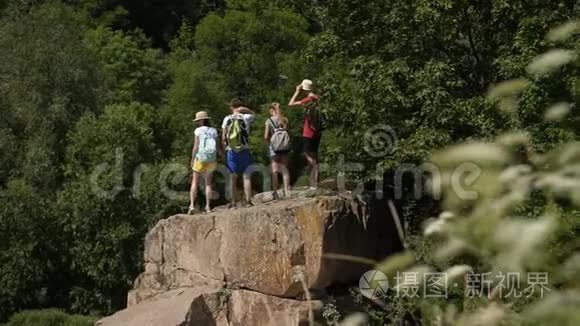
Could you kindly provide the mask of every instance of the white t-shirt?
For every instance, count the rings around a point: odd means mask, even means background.
[[[254,119],[254,115],[252,114],[247,114],[235,113],[233,114],[225,117],[222,124],[222,129],[226,128],[230,119],[235,116],[238,118],[241,116],[241,117],[245,123],[247,132],[249,136],[250,132],[251,124],[253,123]]]
[[[217,140],[218,138],[218,133],[216,129],[216,128],[206,126],[202,126],[195,129],[194,134],[198,137],[202,134],[207,133],[212,137]]]

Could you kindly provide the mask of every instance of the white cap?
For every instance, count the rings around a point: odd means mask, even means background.
[[[313,86],[313,82],[311,80],[307,79],[305,79],[304,81],[303,79],[301,86],[302,84],[302,89],[307,91],[311,91]]]

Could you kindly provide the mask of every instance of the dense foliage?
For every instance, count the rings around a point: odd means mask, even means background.
[[[62,311],[51,309],[45,310],[35,310],[23,312],[13,315],[7,323],[2,326],[90,326],[94,325],[96,319],[94,318],[77,315],[68,315]]]
[[[437,218],[429,220],[425,226],[425,238],[414,240],[412,250],[387,260],[377,267],[391,277],[412,272],[417,278],[420,291],[429,291],[429,280],[437,273],[446,276],[441,288],[449,299],[404,296],[387,303],[395,313],[378,315],[381,322],[407,318],[440,325],[471,325],[475,324],[496,325],[576,325],[579,321],[580,295],[578,291],[580,219],[578,188],[578,144],[575,140],[561,144],[546,153],[533,148],[531,133],[518,128],[498,135],[492,142],[473,141],[449,147],[433,154],[431,159],[442,171],[437,177],[442,187],[436,187],[431,190],[443,193],[445,211]],[[522,78],[503,82],[490,91],[489,96],[514,119],[525,103],[528,92],[539,91],[527,80]],[[542,79],[575,60],[577,51],[558,47],[537,57],[527,67],[528,79]],[[562,132],[573,138],[575,126],[567,123],[568,118],[575,121],[571,102],[559,102],[544,108],[544,122],[560,125]],[[478,177],[467,185],[458,188],[452,175],[462,167],[469,166],[477,170]],[[578,22],[571,22],[550,32],[548,39],[559,43],[577,32]],[[396,296],[415,284],[398,281],[391,294]],[[568,90],[574,94],[578,85],[575,80]]]
[[[541,154],[577,137],[579,116],[573,111],[563,124],[544,120],[545,107],[557,102],[577,103],[578,70],[574,65],[528,80],[515,108],[513,95],[501,100],[486,96],[492,84],[531,73],[525,69],[532,59],[555,44],[544,37],[552,27],[579,17],[577,1],[504,0],[482,1],[421,0],[407,1],[300,0],[132,1],[28,1],[2,0],[0,4],[0,240],[0,322],[21,310],[55,307],[82,314],[106,314],[123,307],[126,293],[141,267],[142,238],[153,223],[185,206],[194,112],[207,109],[217,124],[228,110],[224,103],[234,96],[241,97],[260,114],[252,135],[254,156],[262,163],[267,163],[261,133],[269,102],[287,102],[297,83],[306,77],[316,80],[329,126],[322,143],[322,159],[332,166],[343,159],[365,167],[348,175],[364,180],[430,159],[432,150],[474,138],[491,139],[515,128],[528,132],[528,149]],[[404,184],[403,216],[412,225],[418,225],[430,216],[421,198],[412,198],[412,182]],[[390,151],[377,154],[365,146],[372,130],[384,133],[388,125]],[[300,135],[302,111],[287,109],[294,137]],[[543,200],[529,204],[520,214],[530,217],[544,205]],[[296,150],[292,169],[295,177],[302,173],[302,159]],[[579,46],[573,35],[558,44],[573,50]],[[456,214],[471,214],[465,208]]]

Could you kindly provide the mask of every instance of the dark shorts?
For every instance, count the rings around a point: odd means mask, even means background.
[[[310,138],[304,137],[303,140],[303,149],[305,153],[311,153],[318,154],[321,138],[322,137],[318,137]]]
[[[282,151],[274,151],[269,145],[268,149],[269,151],[269,155],[270,159],[275,160],[281,159],[284,155],[286,155],[290,153],[290,150]]]
[[[253,164],[251,154],[249,149],[245,149],[237,153],[236,151],[230,150],[227,151],[226,163],[228,168],[231,173],[238,174],[242,174]]]

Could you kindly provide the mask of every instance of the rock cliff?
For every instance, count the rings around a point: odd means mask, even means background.
[[[128,308],[98,322],[102,326],[133,325],[138,326],[241,325],[297,325],[308,316],[309,310],[320,310],[322,303],[318,301],[304,301],[306,288],[310,297],[323,300],[327,287],[339,284],[357,284],[361,275],[372,267],[351,261],[332,258],[337,255],[381,259],[401,248],[395,227],[386,207],[381,201],[364,203],[359,199],[338,195],[303,197],[260,204],[254,207],[234,210],[219,210],[214,213],[193,216],[177,215],[161,221],[147,234],[145,241],[145,270],[135,281],[134,288],[128,295]]]

